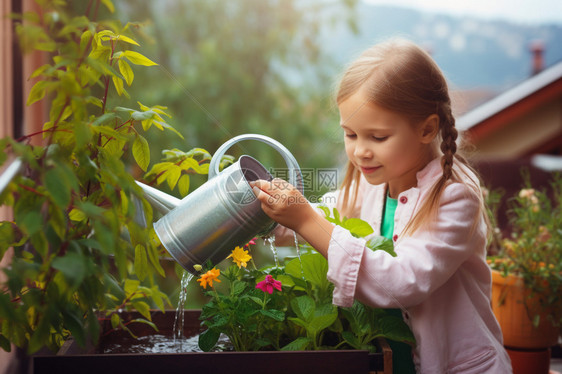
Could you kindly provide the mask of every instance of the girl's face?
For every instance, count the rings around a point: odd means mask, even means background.
[[[429,144],[435,135],[428,140],[426,127],[422,124],[412,125],[406,117],[366,101],[366,96],[360,91],[341,103],[339,107],[342,128],[344,132],[345,146],[347,155],[352,164],[361,172],[370,184],[377,184],[388,183],[389,192],[391,197],[395,198],[402,192],[417,185],[416,173],[435,157]]]

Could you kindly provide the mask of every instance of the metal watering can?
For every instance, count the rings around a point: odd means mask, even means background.
[[[289,175],[289,182],[303,192],[302,174],[296,160],[287,148],[275,140],[259,134],[245,134],[233,138],[223,144],[214,154],[209,165],[208,181],[181,200],[137,181],[143,189],[147,200],[158,210],[165,215],[154,224],[155,231],[161,242],[173,258],[185,269],[193,274],[197,273],[193,266],[199,264],[204,265],[209,259],[213,264],[217,264],[226,258],[235,247],[244,245],[256,236],[263,236],[270,232],[277,224],[265,214],[261,208],[261,204],[255,196],[248,182],[260,179],[272,181],[273,177],[259,161],[244,154],[232,165],[219,172],[219,165],[223,155],[234,144],[244,140],[257,140],[268,144],[281,154],[287,164]]]

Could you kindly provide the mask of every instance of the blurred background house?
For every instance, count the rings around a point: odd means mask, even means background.
[[[471,156],[487,187],[493,189],[502,189],[506,196],[513,196],[522,186],[521,169],[527,169],[534,186],[547,187],[551,171],[562,171],[562,61],[548,67],[544,67],[544,44],[540,41],[535,41],[530,44],[530,76],[522,82],[473,108],[458,118],[457,127],[472,146]],[[500,226],[505,229],[507,225],[506,208],[506,200],[499,207],[498,218]]]

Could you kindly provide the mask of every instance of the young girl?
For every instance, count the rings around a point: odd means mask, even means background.
[[[266,214],[284,226],[296,232],[329,260],[328,278],[334,285],[333,303],[348,308],[355,299],[373,307],[397,308],[415,335],[417,344],[413,351],[413,359],[417,373],[511,373],[510,361],[502,345],[501,331],[492,313],[490,302],[491,274],[485,258],[486,253],[487,221],[478,178],[456,152],[457,133],[446,82],[440,70],[428,54],[412,43],[402,40],[393,40],[368,49],[346,70],[338,89],[337,98],[348,161],[347,173],[338,196],[337,208],[348,217],[358,217],[370,223],[376,234],[392,237],[397,257],[392,257],[384,251],[372,251],[365,246],[366,241],[352,236],[350,232],[329,222],[292,186],[281,180],[253,182],[254,190]]]

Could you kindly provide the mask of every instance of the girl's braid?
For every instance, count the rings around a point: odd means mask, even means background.
[[[450,179],[452,175],[453,162],[457,148],[456,141],[458,134],[457,130],[455,127],[455,120],[451,112],[451,105],[443,102],[440,106],[441,132],[442,141],[440,147],[444,155],[442,160],[443,176],[445,181]]]

